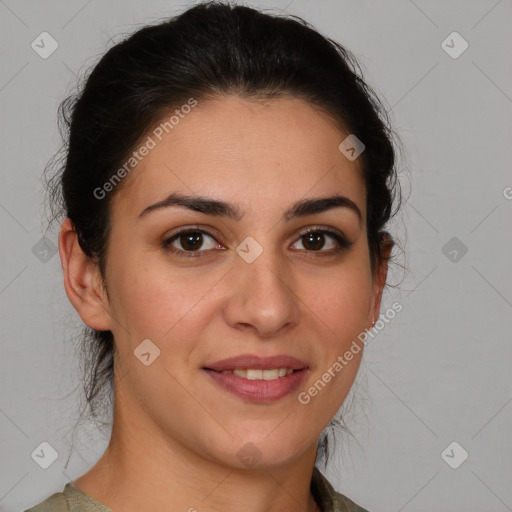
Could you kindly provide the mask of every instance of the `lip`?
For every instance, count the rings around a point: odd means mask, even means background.
[[[286,355],[279,355],[267,357],[262,357],[250,354],[244,354],[239,356],[233,357],[210,363],[204,365],[202,369],[213,370],[220,372],[224,370],[243,369],[258,369],[265,370],[277,368],[289,368],[295,370],[308,369],[308,364],[300,359]]]
[[[269,403],[280,399],[288,395],[298,388],[308,373],[309,367],[307,363],[297,358],[286,355],[278,355],[267,357],[262,357],[251,354],[245,354],[203,365],[202,370],[212,378],[214,382],[226,390],[247,401],[257,403]],[[295,370],[289,375],[271,380],[251,380],[232,374],[220,373],[224,370],[245,369],[255,369],[268,370],[277,368],[287,368]]]
[[[289,375],[271,380],[251,380],[240,377],[234,374],[227,374],[206,368],[201,369],[214,380],[213,381],[226,390],[247,401],[255,403],[267,403],[276,401],[288,395],[298,388],[308,373],[308,368],[298,369]]]

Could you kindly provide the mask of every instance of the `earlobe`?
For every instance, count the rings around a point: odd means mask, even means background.
[[[66,218],[62,224],[59,236],[59,252],[63,271],[64,285],[68,298],[85,324],[96,330],[111,330],[111,320],[108,311],[108,301],[101,281],[101,277],[98,266],[84,253],[78,242],[77,236],[70,219]]]

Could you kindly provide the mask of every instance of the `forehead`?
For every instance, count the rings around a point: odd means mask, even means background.
[[[243,99],[237,96],[228,96],[197,103],[193,109],[178,116],[171,110],[141,143],[151,147],[124,180],[122,188],[112,201],[116,209],[134,213],[134,209],[141,210],[150,202],[162,199],[173,191],[207,195],[242,205],[243,210],[260,215],[278,205],[281,212],[282,205],[305,197],[339,193],[351,198],[365,215],[365,189],[358,160],[350,161],[339,151],[338,146],[349,135],[339,128],[331,118],[303,100],[292,98],[271,99],[265,102]],[[168,122],[173,115],[173,123]]]

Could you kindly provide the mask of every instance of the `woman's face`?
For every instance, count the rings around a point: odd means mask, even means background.
[[[166,439],[210,460],[239,467],[259,461],[261,468],[288,463],[315,447],[319,436],[342,404],[355,378],[363,351],[353,343],[378,315],[381,281],[371,272],[366,227],[365,187],[357,161],[350,161],[337,148],[346,137],[327,117],[299,99],[275,99],[264,104],[231,96],[199,104],[160,140],[151,134],[156,144],[129,175],[112,202],[112,222],[107,254],[106,281],[109,296],[102,328],[114,332],[116,351],[116,400],[123,407],[122,417],[144,431],[157,432]],[[206,200],[223,203],[192,208],[164,202],[171,194]],[[311,206],[306,201],[336,197],[346,198]],[[292,375],[283,377],[271,368],[296,368]],[[238,375],[220,372],[238,368]],[[279,356],[284,358],[266,362],[264,358]],[[317,231],[305,236],[304,231],[313,228]],[[352,358],[347,362],[346,351],[352,351]],[[185,228],[193,232],[176,236]],[[237,362],[222,361],[241,356]]]

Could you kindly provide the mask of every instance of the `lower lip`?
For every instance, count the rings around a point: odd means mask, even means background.
[[[251,380],[240,377],[234,374],[227,374],[208,369],[202,369],[217,383],[224,388],[236,395],[246,400],[257,403],[266,403],[278,400],[293,392],[300,384],[306,376],[307,368],[298,370],[289,375],[271,380]]]

